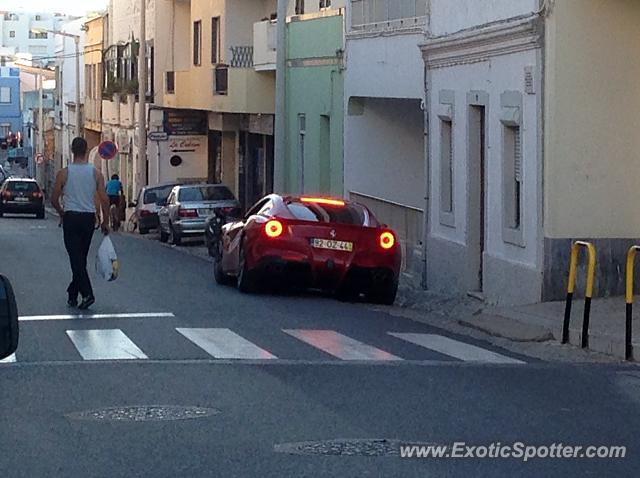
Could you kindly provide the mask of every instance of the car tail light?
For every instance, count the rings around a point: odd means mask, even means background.
[[[231,215],[237,211],[237,208],[235,207],[223,207],[219,210],[225,215]]]
[[[345,206],[345,202],[342,200],[331,199],[327,198],[307,197],[303,197],[299,200],[304,203],[312,203],[325,205],[336,206]]]
[[[32,195],[33,198],[41,198],[43,197],[43,193],[39,191],[35,191],[37,192],[33,192]]]
[[[393,233],[389,231],[385,231],[380,234],[379,239],[379,244],[382,249],[388,250],[394,247],[396,241],[395,237]]]
[[[283,231],[283,226],[281,222],[277,220],[269,220],[265,225],[265,233],[268,237],[272,238],[276,238],[282,235]]]
[[[196,209],[179,209],[179,214],[178,212],[179,217],[188,218],[193,218],[198,217],[198,214]]]
[[[147,217],[152,215],[151,211],[144,209],[143,208],[140,212],[140,216],[143,217]]]
[[[3,197],[8,200],[10,200],[12,198],[12,194],[10,192],[6,191],[3,193]]]

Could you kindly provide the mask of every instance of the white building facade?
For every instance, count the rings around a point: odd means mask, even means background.
[[[544,22],[540,0],[432,0],[430,8],[430,31],[421,47],[426,69],[426,122],[428,126],[427,166],[429,173],[428,215],[425,228],[427,257],[426,282],[428,288],[447,292],[470,293],[493,303],[506,304],[538,302],[542,294],[544,252],[542,221],[542,47],[544,43]]]
[[[346,27],[346,51],[344,149],[344,174],[345,196],[365,204],[374,211],[380,220],[393,228],[400,235],[405,261],[405,271],[412,273],[414,283],[422,283],[423,257],[423,230],[426,190],[424,150],[424,118],[423,114],[424,82],[424,66],[419,47],[428,24],[428,0],[351,0],[347,2]]]
[[[0,11],[0,47],[8,54],[31,54],[34,60],[42,58],[46,64],[53,63],[55,52],[55,40],[54,35],[40,30],[59,30],[61,25],[75,18],[66,15],[46,13],[28,13],[21,11]]]
[[[55,149],[59,157],[56,162],[63,167],[71,160],[70,146],[73,139],[77,134],[76,121],[76,108],[80,107],[82,124],[82,105],[85,97],[84,62],[81,56],[78,64],[76,64],[76,46],[73,38],[61,35],[55,35],[56,92],[56,109],[55,126],[57,134],[56,143],[60,146]],[[84,38],[82,26],[88,20],[84,17],[61,25],[58,31],[80,36],[78,48],[79,54],[82,55],[84,48]],[[76,93],[78,86],[80,90],[80,106],[76,105]],[[79,77],[80,85],[77,84],[76,68],[79,67]]]

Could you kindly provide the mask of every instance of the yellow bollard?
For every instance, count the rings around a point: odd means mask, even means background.
[[[582,248],[586,248],[588,260],[587,275],[587,280],[585,294],[585,301],[582,331],[582,339],[581,344],[582,348],[588,348],[588,332],[589,326],[590,308],[593,291],[596,261],[596,251],[595,246],[591,243],[583,241],[575,241],[572,245],[571,251],[568,282],[564,321],[563,325],[562,344],[569,342],[569,328],[573,295],[576,283],[578,251]]]
[[[625,276],[626,280],[625,300],[626,304],[626,315],[625,338],[625,360],[632,360],[633,356],[632,337],[632,315],[634,280],[634,264],[636,253],[640,248],[637,244],[629,248],[627,255]]]

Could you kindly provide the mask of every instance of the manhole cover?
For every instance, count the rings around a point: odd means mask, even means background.
[[[74,412],[66,415],[69,419],[84,420],[113,421],[131,421],[135,422],[152,421],[163,421],[202,418],[218,414],[219,410],[211,408],[197,407],[169,406],[130,406],[126,407],[114,407],[78,412]]]
[[[333,440],[300,442],[279,444],[275,445],[274,450],[281,453],[309,455],[359,456],[399,456],[400,441],[396,440],[382,439],[335,439]]]

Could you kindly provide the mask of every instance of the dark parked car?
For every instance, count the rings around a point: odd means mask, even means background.
[[[147,234],[150,230],[159,228],[158,212],[161,207],[165,204],[167,199],[173,188],[180,184],[176,182],[165,183],[147,186],[141,190],[137,199],[133,204],[138,220],[138,230],[140,234]]]
[[[0,188],[0,216],[6,213],[29,214],[34,214],[40,219],[45,219],[44,195],[38,184],[35,180],[26,178],[9,178],[4,182]]]

